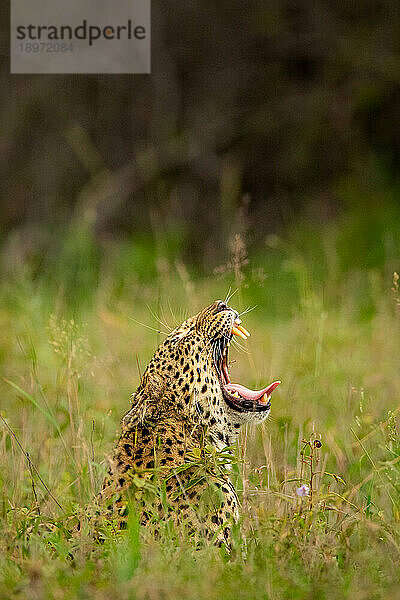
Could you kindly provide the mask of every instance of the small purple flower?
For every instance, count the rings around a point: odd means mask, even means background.
[[[308,485],[304,484],[295,490],[297,491],[296,492],[297,496],[302,497],[308,496],[309,494],[310,489]]]

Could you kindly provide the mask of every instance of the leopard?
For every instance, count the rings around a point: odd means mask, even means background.
[[[260,424],[269,417],[271,406],[271,394],[281,382],[276,380],[263,389],[255,391],[230,381],[228,350],[235,335],[246,340],[250,334],[243,326],[239,313],[224,301],[217,300],[187,319],[167,336],[158,347],[142,375],[139,386],[133,395],[131,407],[122,418],[120,434],[109,461],[108,471],[97,499],[120,529],[125,529],[133,501],[141,526],[152,524],[157,532],[161,523],[172,520],[174,526],[185,525],[191,535],[197,539],[223,546],[230,552],[232,529],[240,520],[239,499],[230,475],[232,464],[228,458],[234,454],[242,426],[251,423]]]

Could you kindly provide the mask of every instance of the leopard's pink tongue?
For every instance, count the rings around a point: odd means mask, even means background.
[[[229,383],[225,385],[225,389],[230,392],[237,392],[244,398],[252,401],[256,401],[262,398],[265,393],[268,397],[272,393],[281,382],[282,381],[275,381],[265,388],[261,390],[251,390],[239,384]]]

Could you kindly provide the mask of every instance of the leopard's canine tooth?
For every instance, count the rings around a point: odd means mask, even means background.
[[[237,328],[248,337],[250,336],[250,332],[247,330],[241,325],[237,325]]]
[[[235,324],[232,328],[232,334],[240,337],[245,340],[247,339],[247,337],[239,328],[239,326],[235,326]]]

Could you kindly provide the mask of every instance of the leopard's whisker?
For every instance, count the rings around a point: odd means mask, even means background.
[[[245,347],[239,342],[237,340],[233,339],[232,342],[235,348],[240,352],[247,354],[249,354],[249,350]]]
[[[230,341],[231,341],[234,346],[237,350],[247,354],[249,353],[248,349],[246,348],[241,344],[236,339],[232,337]],[[229,339],[227,336],[223,335],[223,337],[229,341]]]
[[[173,330],[172,329],[169,325],[164,322],[158,317],[157,316],[151,308],[148,304],[146,305],[151,314],[155,319],[158,322],[162,325],[167,329],[169,333]]]
[[[168,332],[158,329],[152,327],[143,323],[128,315],[127,314],[127,318],[142,326],[147,328],[159,334],[161,333],[165,335],[167,335],[171,332]]]
[[[213,340],[211,338],[205,345],[200,354],[203,354],[205,350],[206,350],[208,345],[212,345],[211,344]]]
[[[168,318],[167,320],[164,310],[164,308],[161,304],[160,307],[161,315],[163,319],[166,323],[168,322]],[[176,325],[174,324],[173,326],[167,325],[171,330],[172,331],[175,327]]]
[[[229,286],[229,288],[224,300],[224,303],[227,304],[227,300],[229,296],[229,295],[231,292],[231,286]]]
[[[226,303],[224,304],[228,304],[232,297],[237,293],[238,289],[238,288],[231,292],[231,288],[230,286],[226,297],[224,302]]]
[[[172,317],[174,320],[175,326],[177,326],[179,322],[176,317],[176,316],[173,311],[171,305],[169,298],[168,300],[168,307]]]
[[[257,308],[257,305],[252,306],[254,307],[249,307],[243,311],[239,313],[239,317],[240,317],[252,311]]]

